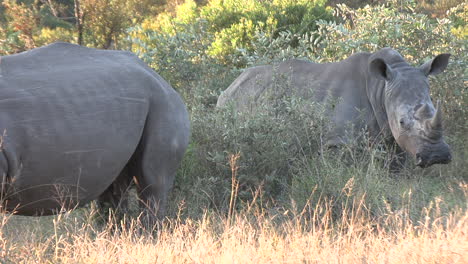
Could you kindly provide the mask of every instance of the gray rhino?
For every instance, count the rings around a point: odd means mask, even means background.
[[[366,129],[371,137],[376,138],[380,137],[397,143],[400,148],[414,156],[419,167],[427,167],[437,163],[444,164],[451,162],[451,150],[442,137],[442,122],[441,109],[433,105],[429,92],[428,76],[444,71],[448,63],[450,54],[441,54],[419,67],[411,67],[398,52],[390,48],[385,48],[373,53],[357,53],[340,62],[320,64],[299,60],[289,60],[276,65],[260,66],[246,69],[218,98],[217,106],[222,107],[231,104],[241,112],[249,109],[277,88],[278,79],[285,78],[289,83],[289,88],[294,94],[315,102],[323,103],[333,99],[337,102],[328,112],[334,128],[327,143],[330,147],[348,142],[349,134],[356,135],[358,131]],[[353,128],[351,132],[347,131],[351,122]]]
[[[188,115],[184,104],[177,92],[156,73],[130,52],[98,50],[65,43],[57,43],[14,55],[0,57],[0,130],[3,134],[1,138],[0,166],[1,186],[1,206],[4,211],[22,215],[50,215],[64,210],[81,206],[95,199],[117,199],[134,177],[140,199],[144,205],[150,208],[158,208],[159,216],[163,215],[168,195],[174,179],[176,170],[188,145],[190,129]]]

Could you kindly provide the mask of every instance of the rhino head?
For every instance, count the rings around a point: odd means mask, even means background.
[[[385,81],[384,93],[382,95],[388,122],[391,132],[398,145],[404,150],[410,153],[416,160],[416,165],[424,168],[436,164],[446,164],[450,162],[452,158],[450,148],[444,140],[443,135],[442,112],[438,102],[435,108],[430,96],[428,76],[437,74],[443,72],[447,66],[449,60],[450,54],[442,54],[418,67],[413,67],[406,63],[401,56],[397,52],[399,59],[382,57],[369,60],[369,72],[375,77],[381,80]]]

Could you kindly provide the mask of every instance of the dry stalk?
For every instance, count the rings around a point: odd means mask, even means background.
[[[237,198],[239,185],[239,181],[237,179],[237,175],[239,167],[237,164],[237,162],[240,157],[240,153],[235,153],[237,154],[231,154],[229,157],[229,163],[231,170],[231,193],[229,207],[227,223],[230,224],[234,215],[234,212]]]

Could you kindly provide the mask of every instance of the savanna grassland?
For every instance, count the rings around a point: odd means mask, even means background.
[[[464,209],[453,210],[448,214],[441,216],[436,204],[431,205],[426,211],[420,222],[411,221],[407,211],[394,211],[375,219],[370,216],[363,199],[354,199],[345,209],[347,213],[337,219],[333,217],[332,203],[323,202],[318,203],[297,214],[286,211],[281,214],[270,214],[257,208],[250,208],[233,214],[230,218],[214,213],[206,212],[197,220],[175,218],[165,221],[152,235],[140,230],[138,222],[131,221],[123,227],[112,224],[97,227],[92,218],[93,214],[88,211],[79,216],[75,214],[66,214],[45,219],[22,219],[18,217],[4,218],[1,228],[1,263],[466,263],[468,249],[466,240],[468,215]]]
[[[4,1],[0,11],[0,55],[12,54],[59,40],[100,48],[131,50],[169,82],[183,97],[190,113],[192,130],[191,143],[176,177],[167,218],[153,228],[142,228],[133,190],[129,190],[130,212],[122,219],[105,210],[98,210],[94,203],[71,212],[40,218],[0,214],[0,263],[468,263],[468,51],[468,6],[465,1],[348,1],[349,6],[341,5],[342,1],[273,0],[269,1],[238,0],[182,1],[146,0],[116,1],[32,1]],[[366,141],[352,142],[338,151],[327,150],[323,145],[328,129],[323,106],[308,103],[300,98],[285,97],[260,107],[255,114],[238,113],[229,108],[215,109],[217,96],[247,67],[297,58],[321,62],[339,61],[358,51],[374,51],[384,47],[397,49],[412,65],[419,65],[441,53],[452,53],[446,72],[431,78],[431,98],[440,100],[444,115],[445,136],[453,151],[453,161],[447,165],[435,165],[426,169],[416,168],[411,158],[399,172],[390,171],[388,164],[393,152],[380,144],[368,145]],[[288,83],[279,81],[277,85],[287,88]]]

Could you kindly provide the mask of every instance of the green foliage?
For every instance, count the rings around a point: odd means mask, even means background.
[[[149,17],[145,19],[141,24],[142,30],[146,31],[150,30],[156,33],[173,35],[180,32],[190,28],[189,26],[196,22],[199,17],[199,9],[195,1],[191,0],[187,0],[182,4],[175,7],[175,11],[173,13],[169,12],[164,12],[160,14],[155,17]]]
[[[121,0],[86,0],[81,2],[83,11],[84,24],[86,25],[86,43],[90,43],[92,46],[106,49],[110,48],[114,43],[120,39],[121,34],[123,34],[126,28],[130,27],[133,13],[129,1]]]
[[[252,50],[251,41],[255,39],[255,33],[259,31],[264,32],[274,39],[279,36],[279,32],[284,31],[288,31],[295,35],[299,35],[316,29],[316,20],[323,19],[328,21],[332,20],[331,11],[325,7],[325,1],[260,1],[245,0],[241,1],[210,1],[208,5],[202,9],[201,16],[210,22],[211,28],[210,30],[215,33],[215,39],[209,50],[209,54],[217,59],[226,63],[234,63],[238,66],[246,64],[238,58],[240,53],[239,49],[248,50]],[[297,44],[294,38],[289,45],[294,46]]]
[[[447,10],[447,14],[452,22],[453,22],[452,28],[452,32],[458,39],[462,39],[467,40],[468,38],[468,3],[464,3],[452,8],[448,11]]]
[[[318,29],[301,35],[287,31],[278,31],[275,37],[267,30],[256,29],[247,49],[236,48],[236,58],[227,65],[225,60],[210,53],[219,33],[213,32],[214,25],[207,19],[197,19],[188,25],[171,19],[173,31],[161,32],[161,27],[155,25],[152,30],[139,28],[132,32],[134,49],[182,93],[191,110],[192,134],[191,145],[177,177],[173,202],[185,201],[190,216],[198,215],[207,206],[221,211],[228,207],[231,187],[231,169],[228,162],[230,154],[240,153],[238,176],[240,187],[238,199],[247,203],[252,200],[256,189],[261,189],[259,202],[264,204],[268,201],[288,206],[290,197],[299,209],[307,203],[325,199],[336,201],[335,215],[341,214],[341,206],[349,199],[365,195],[365,204],[376,217],[389,211],[408,210],[414,219],[418,219],[422,208],[440,199],[447,201],[439,207],[445,213],[457,207],[467,208],[462,193],[468,167],[464,157],[468,156],[466,112],[467,98],[466,83],[466,40],[453,34],[453,28],[460,22],[451,15],[437,20],[418,13],[400,12],[402,5],[391,5],[368,7],[356,10],[340,5],[334,10],[337,16],[350,18],[341,23],[324,21],[316,22]],[[212,109],[217,95],[226,88],[238,73],[235,69],[239,61],[253,66],[301,56],[319,62],[339,61],[358,51],[373,51],[386,46],[393,47],[402,53],[411,63],[420,64],[440,53],[449,52],[453,53],[449,69],[431,80],[432,96],[445,102],[444,109],[449,144],[453,147],[454,161],[448,165],[434,166],[425,170],[413,168],[411,160],[399,174],[389,173],[387,162],[391,153],[383,148],[370,148],[357,141],[338,153],[323,150],[320,143],[327,130],[320,106],[309,105],[311,111],[302,111],[305,103],[294,98],[284,98],[277,104],[267,104],[260,106],[252,117],[229,109]],[[251,27],[245,18],[238,18],[238,13],[219,10],[225,16],[220,21],[247,28]],[[410,195],[414,203],[411,208],[404,208]],[[412,4],[404,7],[410,10],[415,8]],[[462,12],[453,11],[456,17]],[[242,20],[244,24],[231,22]],[[221,27],[229,28],[220,22]]]
[[[57,13],[56,16],[53,14],[52,8],[56,8],[55,7],[51,7],[49,6],[43,5],[39,12],[39,16],[41,17],[41,21],[40,22],[42,29],[46,28],[50,29],[63,28],[69,30],[73,29],[73,24],[62,19],[58,17],[57,16],[62,15]],[[55,10],[54,12],[59,12]],[[67,12],[66,14],[63,15],[67,15]]]
[[[17,1],[11,0],[3,2],[4,7],[6,7],[5,16],[8,23],[6,28],[1,30],[2,34],[5,38],[1,45],[2,45],[2,49],[0,53],[25,51],[23,50],[34,48],[35,44],[34,36],[39,30],[38,24],[40,20],[40,12],[37,6],[31,5],[29,6],[24,3],[17,3]]]
[[[15,31],[10,28],[0,28],[0,55],[12,54],[21,51],[21,41],[19,37],[19,32]]]
[[[364,8],[356,10],[351,9],[344,5],[339,5],[336,9],[336,15],[341,16],[345,22],[343,24],[319,22],[319,34],[324,37],[318,48],[320,51],[325,52],[325,56],[329,59],[336,60],[345,58],[349,52],[368,51],[373,51],[378,48],[388,46],[398,50],[412,62],[417,63],[438,52],[445,52],[454,47],[459,47],[463,44],[450,33],[451,21],[447,19],[438,19],[434,20],[423,14],[412,13],[416,5],[411,4],[406,7],[409,12],[400,12],[398,7],[388,6],[378,6],[374,7],[368,6]]]
[[[4,24],[0,28],[0,55],[16,53],[54,42],[58,40],[63,41],[74,42],[74,26],[69,19],[63,19],[60,17],[67,17],[71,16],[69,6],[74,1],[42,1],[36,0],[26,1],[6,0],[1,4],[5,11],[0,10],[4,18],[4,23],[0,19],[0,24]]]
[[[44,45],[57,41],[63,41],[77,43],[78,29],[76,22],[81,21],[83,26],[82,33],[83,38],[82,45],[107,49],[112,48],[121,48],[126,47],[121,42],[126,36],[126,30],[130,27],[141,22],[143,18],[161,11],[164,0],[105,0],[101,1],[93,0],[77,0],[81,9],[77,18],[75,10],[75,1],[71,0],[42,1],[38,0],[25,1],[13,0],[4,0],[0,12],[0,23],[4,25],[0,29],[0,35],[2,39],[0,43],[0,54],[12,54]]]
[[[418,9],[427,14],[440,17],[445,15],[446,11],[454,7],[464,3],[465,3],[466,6],[466,1],[464,0],[421,0],[423,1],[418,1]]]
[[[341,214],[341,205],[351,198],[365,196],[365,205],[376,217],[390,210],[409,210],[416,219],[422,208],[441,198],[446,203],[439,206],[445,212],[457,207],[467,209],[461,186],[467,182],[468,128],[468,92],[466,88],[467,74],[466,3],[455,7],[442,17],[435,18],[417,12],[418,6],[415,1],[387,1],[386,5],[366,6],[356,10],[340,4],[332,11],[323,1],[287,0],[257,1],[214,0],[201,7],[198,2],[188,1],[174,8],[172,13],[154,14],[134,5],[140,1],[108,1],[96,3],[104,6],[97,8],[85,30],[85,44],[102,47],[110,41],[118,47],[128,47],[166,79],[183,97],[191,113],[192,133],[191,144],[177,177],[173,197],[174,208],[183,199],[191,216],[199,215],[207,206],[222,211],[229,206],[232,172],[228,162],[229,154],[240,153],[238,177],[240,185],[237,205],[253,200],[255,190],[261,190],[258,203],[270,202],[285,206],[293,205],[300,210],[307,202],[316,203],[319,199],[336,200],[335,214]],[[453,147],[454,160],[448,165],[434,166],[425,170],[413,168],[410,161],[400,174],[389,173],[387,163],[391,153],[383,148],[370,148],[356,141],[340,152],[323,150],[321,143],[328,130],[322,106],[310,104],[294,97],[279,98],[272,103],[260,105],[254,114],[238,113],[229,108],[214,109],[217,97],[239,74],[239,67],[256,65],[300,57],[319,62],[340,61],[355,52],[366,51],[371,52],[386,46],[393,47],[404,55],[411,63],[418,65],[440,53],[452,52],[449,68],[443,73],[431,79],[431,93],[434,99],[442,100],[449,145]],[[7,54],[25,50],[29,41],[35,46],[58,40],[74,41],[76,34],[73,24],[61,24],[54,19],[44,19],[54,12],[39,4],[39,9],[23,5],[15,12],[8,14],[8,26],[0,28],[0,53]],[[403,208],[410,195],[413,201],[413,208]],[[287,88],[288,84],[278,80],[277,85]],[[37,26],[36,19],[49,26]],[[120,20],[113,25],[112,19]]]
[[[41,29],[40,34],[39,34],[35,37],[35,41],[36,45],[41,46],[52,43],[52,42],[61,41],[73,43],[76,42],[74,35],[73,37],[73,32],[72,30],[61,27],[56,27],[55,29],[51,29],[46,27]]]
[[[225,64],[234,64],[241,67],[246,63],[238,58],[242,50],[252,50],[251,42],[259,31],[265,32],[272,38],[278,37],[281,32],[287,30],[296,36],[316,29],[316,20],[323,19],[328,21],[332,20],[331,9],[325,7],[325,1],[307,1],[277,0],[273,1],[235,0],[222,1],[218,0],[209,1],[206,6],[198,7],[195,1],[190,0],[177,7],[175,14],[165,13],[158,16],[151,27],[159,32],[173,35],[183,29],[185,25],[193,24],[196,19],[207,20],[207,31],[214,37],[207,50],[207,55]],[[297,44],[293,39],[289,45],[293,46]]]
[[[129,30],[129,41],[132,51],[136,53],[178,91],[183,97],[189,108],[201,105],[214,105],[221,90],[228,86],[235,77],[236,71],[217,62],[206,54],[207,47],[210,45],[211,36],[206,29],[207,23],[203,20],[197,20],[195,23],[187,25],[179,24],[180,29],[175,34],[161,33],[156,29],[152,29],[155,25],[146,21],[140,27],[136,27]]]
[[[315,156],[321,147],[320,138],[326,134],[325,124],[327,119],[322,117],[323,108],[293,97],[284,97],[275,106],[267,103],[261,105],[256,113],[238,113],[229,107],[214,111],[210,108],[200,107],[193,108],[191,117],[192,125],[192,144],[183,164],[176,181],[176,196],[182,197],[189,204],[199,204],[190,212],[199,214],[203,208],[211,207],[223,210],[228,208],[231,189],[231,177],[232,169],[229,165],[228,161],[231,154],[239,153],[237,178],[240,183],[238,198],[242,201],[250,201],[253,197],[255,192],[260,189],[264,195],[260,198],[265,202],[287,201],[289,197],[288,191],[290,183],[297,171],[295,164],[309,156]],[[283,81],[280,85],[288,86]]]

